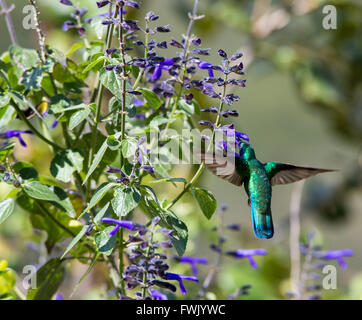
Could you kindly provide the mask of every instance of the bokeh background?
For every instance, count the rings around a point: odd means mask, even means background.
[[[222,48],[231,54],[240,50],[244,53],[247,87],[235,92],[242,98],[236,105],[241,115],[235,122],[236,128],[248,134],[260,161],[274,160],[309,166],[338,169],[336,173],[320,175],[310,179],[304,184],[301,208],[301,241],[309,231],[316,231],[315,242],[327,250],[349,248],[354,249],[355,255],[347,260],[349,268],[344,271],[337,265],[338,290],[323,290],[323,299],[362,299],[362,156],[361,152],[362,130],[362,3],[358,0],[331,1],[313,0],[201,0],[199,14],[205,14],[205,18],[197,22],[193,31],[203,39],[203,46],[212,48],[210,62],[218,63],[217,49]],[[226,258],[207,298],[224,297],[243,284],[252,284],[250,294],[242,299],[283,299],[290,288],[289,225],[290,201],[294,185],[274,187],[272,207],[276,234],[272,240],[257,240],[253,233],[245,191],[217,178],[205,171],[199,183],[209,188],[214,194],[219,204],[224,203],[228,205],[224,223],[241,223],[241,233],[227,233],[227,249],[246,248],[267,248],[268,256],[257,258],[259,268],[253,271],[246,260],[237,261]],[[20,281],[23,266],[27,264],[41,264],[45,258],[41,244],[45,235],[33,232],[27,214],[19,209],[0,227],[0,259],[7,259],[10,267],[18,272]],[[214,257],[208,246],[217,239],[211,229],[216,223],[216,217],[209,221],[204,218],[193,200],[187,196],[174,208],[191,229],[187,254]],[[61,27],[71,10],[55,1],[39,0],[42,24],[46,34],[48,44],[63,51],[69,50],[74,42],[79,41],[76,33],[62,31]],[[192,10],[192,1],[180,0],[144,0],[141,10],[133,14],[137,20],[150,10],[160,15],[160,24],[170,24],[174,38],[186,32],[188,20],[186,14]],[[105,270],[99,265],[86,279],[73,297],[82,299],[103,298],[107,285]],[[37,43],[35,31],[22,28],[26,0],[16,0],[12,15],[20,46],[35,48]],[[27,150],[19,148],[15,152],[19,159],[35,162],[37,168],[42,168],[45,175],[48,171],[51,155],[46,147],[34,139]],[[86,269],[85,265],[74,263],[61,290],[66,297]],[[331,3],[337,7],[337,30],[325,30],[322,25],[323,18],[322,7]],[[7,50],[11,42],[3,19],[0,15],[0,52]],[[195,169],[191,166],[176,166],[170,174],[175,177],[191,177]],[[89,9],[88,17],[98,13],[95,1],[77,1]],[[180,190],[160,187],[161,198],[171,199]],[[0,184],[0,200],[10,191],[5,184]],[[204,97],[200,104],[211,105]],[[191,284],[190,288],[197,292],[197,285]],[[201,279],[207,271],[206,266],[201,273]],[[171,40],[171,34],[164,39]],[[12,1],[6,0],[9,7]]]

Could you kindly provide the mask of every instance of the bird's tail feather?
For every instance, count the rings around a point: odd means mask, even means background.
[[[251,203],[251,209],[252,221],[255,234],[258,238],[264,238],[268,239],[273,237],[274,231],[272,219],[272,216],[270,206],[266,212],[261,212],[256,208],[255,204]]]

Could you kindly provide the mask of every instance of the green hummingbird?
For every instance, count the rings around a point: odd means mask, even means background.
[[[251,208],[251,214],[253,227],[255,235],[259,238],[264,238],[268,239],[273,237],[274,232],[271,209],[272,186],[280,184],[286,184],[298,181],[320,173],[336,171],[335,170],[312,168],[308,167],[296,166],[291,164],[276,162],[261,163],[256,157],[253,147],[248,143],[244,142],[240,139],[236,138],[236,143],[239,149],[234,158],[222,156],[220,153],[201,153],[201,159],[210,171],[219,177],[237,186],[243,185],[248,196],[248,203]]]

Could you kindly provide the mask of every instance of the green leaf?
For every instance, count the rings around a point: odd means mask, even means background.
[[[73,53],[85,45],[84,44],[83,42],[79,42],[74,44],[73,45],[71,48],[66,54],[67,57],[71,55]]]
[[[50,167],[50,171],[53,176],[54,177],[59,180],[66,183],[70,182],[72,180],[72,176],[75,171],[80,172],[83,167],[83,157],[79,151],[71,150],[62,150],[56,154],[54,159],[52,161]]]
[[[128,158],[132,157],[133,159],[137,146],[137,145],[135,141],[127,139],[124,139],[121,144],[121,146],[122,154],[124,158]]]
[[[104,56],[102,56],[100,57],[94,61],[89,64],[83,71],[83,73],[85,73],[92,69],[101,62],[102,62],[107,58]]]
[[[114,197],[111,202],[112,206],[113,209],[117,216],[121,218],[128,214],[130,211],[137,207],[139,202],[140,202],[141,195],[139,191],[134,187],[127,187],[122,185],[122,186],[116,188],[115,190]]]
[[[116,185],[118,184],[114,183],[104,182],[106,183],[101,184],[96,190],[93,196],[90,201],[89,205],[87,207],[81,214],[78,219],[79,219],[87,212],[91,209],[98,204],[98,203],[105,195],[110,189]]]
[[[70,242],[65,251],[61,257],[62,260],[66,254],[79,242],[86,232],[89,225],[84,225],[80,232],[77,235],[74,239]]]
[[[148,89],[141,89],[138,91],[141,91],[149,106],[154,108],[157,109],[162,105],[162,100],[152,91]]]
[[[63,95],[59,94],[54,96],[51,99],[49,107],[53,114],[61,113],[65,111],[68,111],[70,107],[71,106],[68,98]]]
[[[67,195],[63,190],[58,187],[49,187],[37,181],[32,181],[24,184],[24,190],[26,194],[30,197],[35,199],[49,201],[62,210],[69,216],[73,219],[76,215],[74,209]]]
[[[30,49],[25,49],[18,46],[11,46],[9,50],[11,64],[13,65],[15,71],[18,78],[20,78],[24,71],[33,68],[36,64],[39,58],[38,59],[38,54],[36,50]]]
[[[173,235],[172,240],[174,246],[178,254],[181,256],[183,255],[186,249],[188,238],[188,230],[186,224],[180,219],[171,211],[166,211],[161,207],[156,195],[152,188],[148,186],[142,185],[142,195],[140,203],[141,208],[151,219],[157,216],[161,218],[160,225],[167,228],[171,229],[175,231]]]
[[[43,76],[43,72],[41,68],[36,68],[27,72],[23,75],[23,79],[21,83],[22,83],[27,90],[40,90],[41,88],[41,83]]]
[[[29,289],[27,293],[27,300],[50,300],[57,291],[64,278],[65,274],[65,268],[62,263],[62,260],[58,258],[55,258],[50,260],[37,271],[36,276],[37,284],[37,288]]]
[[[213,194],[209,191],[205,189],[201,188],[193,188],[192,187],[191,192],[198,203],[203,213],[207,219],[210,219],[216,210],[217,206],[217,202]]]
[[[188,104],[185,99],[180,99],[178,103],[179,106],[186,114],[190,116],[194,114],[195,113],[195,109],[193,104]]]
[[[98,224],[106,213],[110,204],[109,202],[100,210],[99,211],[94,218],[93,221],[96,224]]]
[[[16,114],[16,112],[14,108],[10,105],[6,107],[0,109],[0,128],[7,126],[14,118]]]
[[[7,144],[2,147],[0,147],[0,162],[5,161],[6,157],[8,156],[8,154],[12,152],[15,146],[15,143],[13,142]]]
[[[121,100],[123,99],[122,94],[122,86],[121,82],[122,82],[118,77],[118,76],[115,70],[106,71],[103,67],[100,72],[100,80],[103,85],[118,99]]]
[[[13,211],[14,209],[15,203],[14,199],[10,198],[8,199],[6,199],[0,202],[0,224],[4,222],[10,215]]]
[[[90,167],[86,177],[85,178],[83,184],[87,181],[94,171],[97,168],[103,157],[108,148],[107,139],[106,139],[99,150],[98,151],[93,160],[91,167]],[[114,135],[114,136],[117,140],[120,136],[122,134],[119,132]]]
[[[32,179],[36,179],[38,176],[38,174],[36,170],[32,165],[31,163],[25,162],[20,162],[22,161],[15,163],[13,166],[13,170],[20,175],[22,179],[27,180]]]
[[[90,108],[86,108],[88,109],[81,110],[74,113],[71,117],[69,123],[69,129],[72,130],[76,127],[83,121],[88,117],[91,112],[91,110]]]
[[[6,93],[0,93],[0,108],[6,107],[9,104],[10,100],[10,96]]]
[[[110,149],[114,151],[119,149],[119,148],[121,144],[121,142],[117,139],[116,139],[114,135],[110,136],[109,136],[106,141],[107,141],[107,144]]]
[[[98,250],[102,253],[107,256],[111,254],[113,249],[116,242],[116,235],[115,233],[112,237],[108,234],[114,229],[114,226],[109,226],[102,231],[96,234],[95,237],[95,242]]]
[[[176,232],[172,237],[172,241],[173,245],[177,252],[179,256],[183,255],[186,249],[188,238],[188,229],[185,223],[180,219],[172,212],[168,210],[168,215],[166,216],[166,220],[173,230],[177,231]]]

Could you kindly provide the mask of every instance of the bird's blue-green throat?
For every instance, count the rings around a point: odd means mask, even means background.
[[[286,184],[301,180],[319,173],[334,171],[333,170],[304,167],[278,162],[272,162],[262,163],[256,158],[254,150],[250,144],[246,143],[241,140],[237,140],[238,152],[233,159],[226,157],[226,161],[219,160],[215,154],[209,153],[202,154],[202,159],[208,168],[216,175],[238,186],[244,185],[245,190],[248,196],[248,202],[251,208],[251,214],[253,226],[255,234],[258,238],[264,238],[268,239],[273,237],[274,231],[271,210],[272,186],[279,184]],[[230,171],[230,166],[234,169]]]

